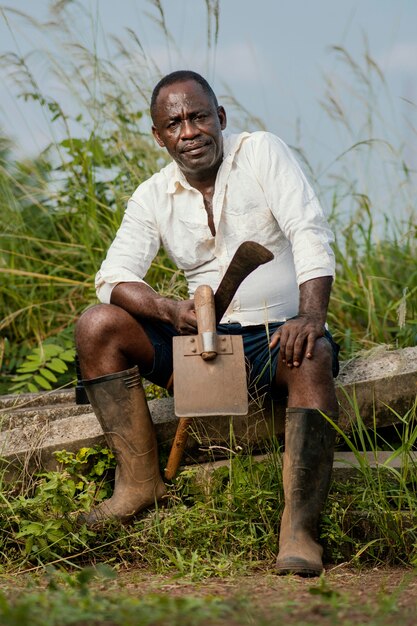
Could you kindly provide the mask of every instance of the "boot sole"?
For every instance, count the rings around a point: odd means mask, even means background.
[[[290,564],[282,564],[276,563],[275,568],[277,575],[298,575],[304,577],[318,577],[324,572],[324,568],[322,566],[316,567],[309,565],[304,562],[294,562]]]
[[[288,575],[297,575],[303,577],[318,577],[322,574],[324,570],[307,569],[295,568],[276,568],[276,573],[281,576]]]

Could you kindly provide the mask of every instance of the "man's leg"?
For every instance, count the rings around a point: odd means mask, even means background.
[[[115,486],[113,496],[85,515],[84,520],[89,526],[111,519],[125,520],[153,504],[165,495],[166,490],[159,471],[157,444],[154,429],[138,371],[151,372],[154,359],[154,348],[142,326],[127,312],[115,305],[98,305],[89,309],[81,316],[76,329],[76,346],[85,387],[93,409],[103,429],[109,447],[114,451],[117,462]]]
[[[335,430],[323,416],[321,411],[337,422],[338,408],[332,373],[332,348],[326,338],[317,340],[313,359],[304,358],[300,366],[290,368],[278,357],[276,380],[278,388],[286,388],[288,392],[288,404],[285,431],[285,447],[283,467],[283,478],[285,505],[280,531],[279,552],[276,565],[277,572],[281,574],[293,573],[303,575],[318,575],[323,571],[322,558],[322,548],[317,541],[319,519],[326,500],[330,484],[333,462]]]
[[[100,304],[87,309],[79,319],[76,329],[76,340],[77,352],[80,362],[81,373],[84,379],[89,379],[121,371],[136,364],[141,372],[151,371],[154,357],[154,350],[152,344],[143,328],[137,320],[124,310],[117,306],[109,304]]]

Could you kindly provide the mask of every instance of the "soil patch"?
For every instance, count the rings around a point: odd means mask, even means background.
[[[105,579],[91,583],[90,592],[98,596],[149,598],[183,598],[187,600],[198,598],[206,599],[209,607],[210,602],[220,602],[225,612],[199,620],[197,613],[195,622],[188,619],[187,624],[218,626],[241,626],[252,624],[263,626],[283,624],[287,626],[331,626],[361,626],[366,623],[375,626],[392,626],[394,621],[402,626],[415,626],[417,619],[417,569],[381,567],[359,570],[343,565],[328,569],[325,576],[318,578],[303,578],[296,576],[277,577],[271,569],[259,570],[245,576],[207,579],[195,582],[185,578],[152,574],[140,567],[120,571],[114,580]],[[26,574],[12,578],[4,577],[0,581],[0,587],[10,597],[27,592],[33,592],[36,587],[45,589],[44,579],[38,579],[37,584],[32,575]],[[158,624],[179,623],[168,614]],[[107,626],[116,622],[100,622]]]
[[[303,578],[296,576],[279,577],[271,570],[258,571],[242,577],[219,579],[207,579],[197,582],[149,574],[140,569],[121,572],[118,577],[107,589],[114,588],[119,592],[123,589],[130,594],[165,594],[184,597],[212,597],[226,602],[232,609],[232,615],[215,624],[275,624],[284,623],[288,625],[303,624],[316,625],[345,624],[360,625],[365,624],[392,625],[394,620],[402,626],[415,626],[417,619],[417,570],[402,568],[378,568],[359,570],[344,566],[336,566],[329,569],[323,578]],[[240,617],[232,617],[233,613]]]

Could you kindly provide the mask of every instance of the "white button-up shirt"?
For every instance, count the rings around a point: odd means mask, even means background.
[[[121,282],[141,282],[161,245],[176,265],[185,272],[191,298],[198,284],[208,284],[216,290],[239,244],[247,240],[255,241],[267,247],[274,255],[273,261],[259,267],[243,281],[223,318],[222,323],[239,322],[243,325],[261,324],[268,321],[282,321],[297,314],[299,299],[298,286],[307,280],[334,274],[334,256],[330,246],[333,236],[316,196],[288,147],[276,136],[264,131],[227,136],[224,140],[224,159],[217,173],[213,202],[213,217],[217,235],[213,237],[209,228],[202,194],[188,183],[175,162],[171,163],[138,187],[129,201],[121,226],[96,277],[97,295],[102,302],[110,302],[112,287]]]

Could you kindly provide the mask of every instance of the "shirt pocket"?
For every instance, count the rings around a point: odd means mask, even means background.
[[[253,202],[237,203],[227,207],[223,214],[224,221],[228,232],[238,234],[247,238],[256,238],[256,234],[262,231],[268,232],[271,228],[276,227],[276,221],[271,211],[264,201],[262,202]]]
[[[174,233],[168,240],[164,241],[164,246],[171,257],[180,269],[189,270],[193,269],[213,259],[214,255],[215,240],[211,233],[209,226],[201,222],[190,221],[183,219],[179,219],[176,225]]]

